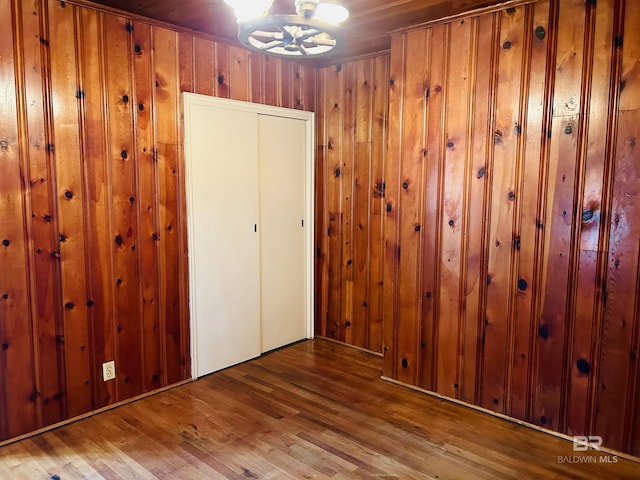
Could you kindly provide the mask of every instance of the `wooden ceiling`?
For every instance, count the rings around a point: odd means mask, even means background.
[[[478,8],[498,4],[497,0],[341,0],[350,11],[350,17],[344,24],[346,36],[345,46],[340,51],[324,59],[322,63],[330,63],[344,59],[388,51],[390,47],[390,32]],[[94,3],[130,12],[214,36],[220,39],[236,43],[236,25],[232,10],[221,0],[94,0]],[[293,11],[293,0],[276,0],[273,9],[280,13],[289,13]]]

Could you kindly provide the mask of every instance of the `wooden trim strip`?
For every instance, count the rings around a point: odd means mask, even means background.
[[[490,13],[494,13],[508,8],[512,8],[537,2],[539,0],[510,0],[505,2],[496,4],[491,6],[476,8],[468,11],[413,25],[394,30],[390,32],[391,34],[400,33],[406,33],[412,31],[436,26]]]
[[[94,9],[102,13],[110,14],[125,17],[129,20],[143,22],[155,27],[165,28],[173,31],[177,33],[185,33],[197,37],[210,40],[217,43],[222,43],[231,46],[239,46],[245,48],[238,42],[234,42],[222,37],[216,36],[163,21],[155,19],[131,12],[100,4],[87,0],[65,0],[65,3],[72,5]]]

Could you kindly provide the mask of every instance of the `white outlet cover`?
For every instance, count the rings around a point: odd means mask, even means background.
[[[111,361],[103,363],[103,378],[105,382],[111,380],[115,379],[115,361]]]

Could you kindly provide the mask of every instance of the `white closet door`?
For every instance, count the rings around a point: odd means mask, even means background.
[[[196,374],[199,377],[260,355],[260,320],[259,235],[254,228],[259,218],[257,151],[258,153],[257,117],[255,113],[221,108],[217,106],[193,104],[189,110],[187,135],[189,144],[191,188],[189,192],[191,252],[190,268],[195,270],[192,274],[195,303],[192,307],[196,332],[195,340]]]
[[[307,220],[305,216],[305,121],[297,119],[259,115],[260,199],[261,229],[262,339],[262,351],[265,352],[305,338],[306,334],[305,299],[305,229]]]

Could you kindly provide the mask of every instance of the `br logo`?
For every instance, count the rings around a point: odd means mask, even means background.
[[[590,449],[590,448],[599,451],[603,443],[603,440],[601,436],[573,436],[573,451],[586,451]]]

